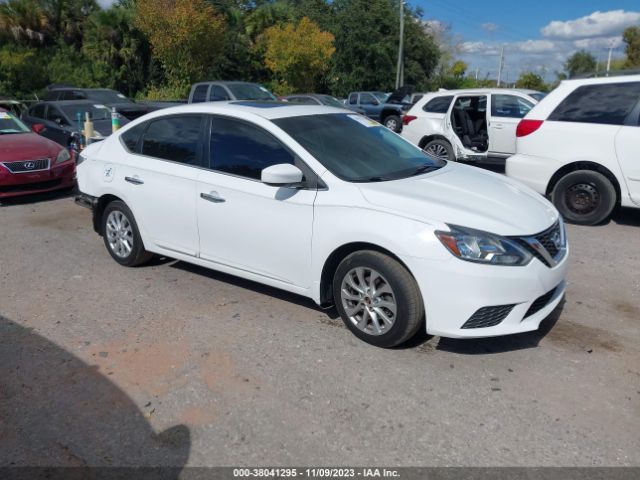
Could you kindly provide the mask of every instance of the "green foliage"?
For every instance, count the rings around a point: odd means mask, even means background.
[[[50,61],[47,66],[47,71],[48,83],[61,83],[74,85],[79,87],[92,88],[109,88],[113,86],[113,78],[110,74],[110,69],[103,63],[95,63],[86,58],[82,53],[74,47],[61,44],[54,48],[50,57]]]
[[[626,29],[623,34],[623,39],[626,44],[625,48],[626,60],[624,66],[627,68],[640,68],[640,26],[633,26]]]
[[[42,89],[41,80],[45,75],[37,50],[19,45],[7,44],[0,49],[0,95],[9,97],[26,98],[34,92]]]
[[[582,74],[590,73],[596,71],[597,62],[595,57],[591,54],[584,50],[580,50],[569,57],[565,64],[565,68],[569,78]]]
[[[528,89],[540,91],[548,91],[548,87],[541,76],[535,73],[531,72],[523,72],[518,79],[515,84],[516,88]]]

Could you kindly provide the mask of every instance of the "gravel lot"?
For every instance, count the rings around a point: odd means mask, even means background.
[[[0,465],[330,465],[515,466],[572,465],[640,465],[640,211],[621,211],[611,223],[598,227],[569,227],[572,255],[566,303],[535,333],[478,341],[425,338],[405,349],[385,350],[369,346],[355,339],[333,313],[320,310],[308,299],[168,259],[137,269],[120,268],[108,255],[100,238],[92,231],[89,211],[75,205],[71,198],[53,195],[24,202],[10,202],[0,210]]]

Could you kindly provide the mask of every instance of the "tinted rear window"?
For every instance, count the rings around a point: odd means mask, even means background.
[[[148,122],[145,122],[130,129],[123,133],[120,138],[125,147],[129,152],[134,153],[139,153],[140,148],[138,142],[140,137],[148,124]]]
[[[564,99],[549,116],[548,120],[616,125],[623,125],[626,118],[640,98],[640,82],[627,82],[621,83],[580,86]]]
[[[448,110],[452,100],[454,96],[443,96],[434,98],[426,103],[423,108],[424,112],[439,113],[446,113]]]
[[[191,102],[196,103],[205,102],[208,88],[208,85],[200,85],[195,88],[192,98]]]

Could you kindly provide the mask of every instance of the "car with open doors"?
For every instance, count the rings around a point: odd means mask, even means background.
[[[463,160],[472,161],[481,160],[488,157],[505,158],[515,153],[515,131],[518,123],[538,101],[533,92],[513,89],[470,89],[466,90],[446,90],[425,94],[403,117],[402,136],[432,155],[448,160]]]
[[[530,111],[517,127],[517,154],[507,159],[506,174],[524,183],[550,199],[568,221],[579,224],[592,225],[606,221],[617,206],[640,208],[640,75],[570,80],[564,81],[539,104]]]
[[[335,305],[347,327],[358,337],[376,346],[391,347],[407,341],[422,328],[431,334],[453,337],[486,337],[534,330],[562,299],[569,251],[563,222],[556,209],[544,197],[503,176],[432,157],[375,121],[344,109],[318,106],[252,102],[196,103],[155,112],[133,122],[103,141],[88,146],[78,159],[79,194],[75,201],[93,211],[93,224],[113,259],[123,266],[141,265],[156,253],[310,297],[321,306]]]

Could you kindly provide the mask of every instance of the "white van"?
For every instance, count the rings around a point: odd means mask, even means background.
[[[617,205],[640,208],[640,75],[564,81],[539,104],[530,111],[517,127],[517,154],[507,159],[506,174],[524,183],[551,199],[566,220],[578,224],[591,225],[600,223],[607,219]]]

